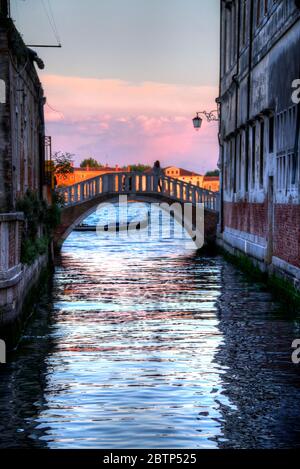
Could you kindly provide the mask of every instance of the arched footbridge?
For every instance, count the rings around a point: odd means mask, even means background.
[[[216,235],[219,209],[219,194],[164,175],[158,176],[152,173],[120,172],[116,173],[107,173],[70,186],[57,188],[56,190],[63,202],[61,221],[54,234],[54,241],[55,249],[58,250],[72,230],[90,214],[95,211],[100,203],[118,202],[120,196],[127,196],[128,200],[132,200],[150,203],[158,203],[163,207],[178,207],[184,209],[188,205],[192,215],[189,223],[185,222],[185,228],[192,233],[195,228],[197,216],[197,211],[201,204],[204,221],[204,242],[213,241]],[[179,216],[175,209],[173,215],[176,220]]]

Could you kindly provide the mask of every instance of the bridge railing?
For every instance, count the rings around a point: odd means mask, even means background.
[[[94,198],[100,195],[111,194],[111,195],[158,194],[180,202],[193,203],[191,204],[203,203],[206,209],[217,211],[218,209],[219,194],[171,177],[163,175],[158,176],[152,173],[147,174],[135,172],[120,172],[116,173],[107,173],[75,184],[71,186],[57,188],[57,192],[63,197],[65,207],[71,206]]]

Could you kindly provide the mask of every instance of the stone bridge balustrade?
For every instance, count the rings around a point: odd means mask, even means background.
[[[206,243],[215,241],[218,220],[219,202],[219,194],[161,174],[159,177],[153,173],[123,172],[103,174],[70,186],[57,188],[57,192],[63,199],[63,207],[60,225],[56,229],[54,235],[54,249],[58,253],[64,241],[76,225],[80,223],[102,203],[107,202],[117,202],[119,196],[126,195],[132,200],[146,202],[165,203],[169,205],[177,203],[183,207],[186,203],[192,206],[190,222],[185,227],[191,236],[197,225],[196,221],[199,204],[204,204],[204,239]]]
[[[219,206],[219,194],[164,175],[158,177],[152,174],[143,174],[135,172],[125,173],[121,172],[117,174],[114,173],[101,175],[96,177],[67,187],[57,188],[57,192],[63,196],[65,207],[84,202],[102,194],[109,194],[113,195],[122,194],[132,195],[137,194],[157,194],[182,203],[191,203],[194,205],[198,203],[203,203],[206,209],[218,212]]]

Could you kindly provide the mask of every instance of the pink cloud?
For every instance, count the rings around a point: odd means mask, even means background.
[[[216,123],[204,123],[200,133],[193,129],[191,120],[196,111],[215,108],[215,98],[219,91],[213,87],[196,87],[180,85],[145,82],[138,85],[118,80],[103,80],[45,75],[43,80],[45,91],[51,107],[46,106],[47,133],[52,135],[54,149],[71,152],[76,155],[77,164],[84,156],[92,155],[102,162],[112,164],[130,164],[138,161],[151,163],[156,159],[160,159],[163,165],[176,164],[202,172],[216,166],[218,156],[217,129]]]

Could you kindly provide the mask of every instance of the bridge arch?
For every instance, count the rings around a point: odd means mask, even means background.
[[[185,212],[187,204],[191,215],[185,219],[185,228],[192,238],[196,235],[199,242],[204,231],[204,242],[214,241],[218,220],[218,194],[200,188],[162,175],[157,180],[153,174],[129,173],[113,174],[105,174],[68,187],[60,188],[57,191],[64,199],[60,225],[56,228],[54,235],[54,250],[59,251],[63,243],[76,226],[97,209],[100,204],[119,202],[119,195],[126,195],[129,201],[148,203],[158,203],[163,210],[170,206],[174,208],[177,203],[178,208],[172,214],[176,221],[182,222],[181,213]],[[197,222],[200,206],[204,208],[203,229]]]

